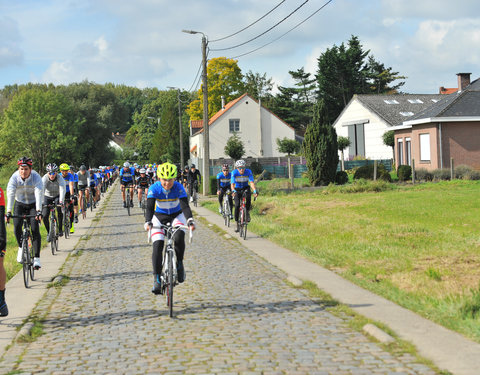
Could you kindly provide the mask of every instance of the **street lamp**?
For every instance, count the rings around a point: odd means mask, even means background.
[[[179,133],[180,153],[180,163],[182,169],[184,165],[184,156],[183,141],[183,137],[181,115],[181,104],[180,93],[180,89],[175,87],[166,87],[169,89],[176,89],[178,94],[178,101],[179,121]]]
[[[203,192],[204,196],[207,196],[210,190],[210,180],[209,161],[210,157],[209,148],[209,136],[208,113],[208,101],[207,78],[207,55],[206,51],[207,45],[207,36],[203,32],[190,30],[182,30],[182,32],[190,34],[202,34],[202,60],[203,72],[202,76],[203,90],[203,139],[204,147],[203,170]]]

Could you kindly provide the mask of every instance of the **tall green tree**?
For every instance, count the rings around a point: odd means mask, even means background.
[[[311,124],[308,125],[305,135],[305,139],[303,144],[305,157],[307,162],[307,172],[310,183],[315,186],[322,185],[327,185],[335,180],[336,171],[339,159],[338,154],[337,136],[335,129],[329,121],[326,106],[321,99],[316,105],[314,109],[314,116]]]
[[[334,45],[333,47],[327,49],[318,59],[318,66],[316,75],[317,87],[317,98],[323,100],[326,106],[329,121],[333,123],[343,109],[348,103],[354,94],[392,93],[402,86],[402,82],[395,85],[390,85],[394,80],[406,78],[398,75],[398,72],[392,72],[392,68],[387,68],[382,64],[378,62],[371,56],[369,57],[370,50],[364,50],[358,37],[352,36],[345,46],[344,42],[339,46]]]
[[[243,81],[243,76],[241,70],[238,65],[236,60],[222,57],[213,58],[208,61],[207,70],[208,104],[208,114],[209,118],[221,109],[221,97],[224,96],[227,103],[244,93],[245,87]],[[203,119],[203,84],[197,92],[197,98],[190,103],[187,110],[191,120],[198,120]]]
[[[47,163],[52,162],[58,163],[73,160],[77,152],[80,129],[83,124],[83,120],[70,100],[61,94],[53,90],[45,90],[38,88],[34,88],[27,90],[23,90],[14,96],[4,113],[4,117],[0,127],[0,164],[6,163],[23,155],[31,156],[38,171],[44,171]]]
[[[273,88],[273,83],[272,78],[267,78],[266,74],[255,73],[250,70],[250,71],[245,74],[244,79],[245,92],[246,92],[255,99],[258,100],[260,99],[264,105],[268,106],[273,97],[271,93]]]

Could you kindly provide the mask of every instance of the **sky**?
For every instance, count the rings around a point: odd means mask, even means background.
[[[103,84],[109,82],[142,88],[155,87],[163,90],[173,86],[190,91],[198,88],[197,73],[201,64],[201,34],[183,34],[182,29],[200,31],[208,37],[209,58],[224,56],[231,58],[259,49],[238,59],[238,64],[244,74],[250,71],[267,75],[276,85],[291,86],[292,81],[288,71],[303,68],[315,75],[318,57],[328,48],[348,41],[352,35],[357,36],[364,48],[380,62],[407,77],[402,92],[430,94],[437,93],[440,86],[457,87],[457,73],[472,73],[472,81],[480,76],[480,1],[474,0],[333,0],[325,6],[328,0],[186,0],[0,0],[0,86],[30,82],[64,84],[86,80]],[[324,5],[325,7],[295,29],[291,30]],[[233,34],[254,23],[238,34],[219,41],[214,41]],[[278,5],[271,13],[258,20]]]

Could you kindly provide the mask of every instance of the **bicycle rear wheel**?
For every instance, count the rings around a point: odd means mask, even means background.
[[[70,213],[69,213],[64,216],[64,233],[65,239],[68,239],[70,232]]]
[[[58,241],[57,237],[56,228],[56,221],[54,220],[52,220],[50,224],[51,225],[50,230],[49,236],[50,238],[50,243],[51,247],[52,255],[55,255],[56,247],[57,246],[56,241]]]
[[[35,254],[34,251],[33,247],[31,243],[30,242],[28,247],[29,257],[29,268],[30,278],[33,282],[35,279],[35,270],[33,264]]]
[[[26,288],[29,288],[29,273],[30,255],[28,247],[28,240],[23,240],[22,243],[22,252],[23,270],[23,274],[24,284]]]

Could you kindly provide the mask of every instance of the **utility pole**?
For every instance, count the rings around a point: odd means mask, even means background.
[[[210,160],[209,143],[209,131],[208,104],[208,98],[207,75],[207,40],[205,34],[202,34],[202,55],[203,75],[202,79],[203,83],[203,115],[204,147],[203,170],[203,195],[208,196],[210,189],[210,173],[209,169],[210,165],[209,158]]]

